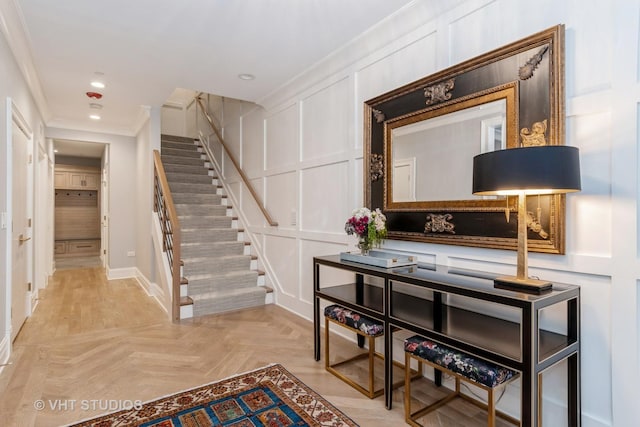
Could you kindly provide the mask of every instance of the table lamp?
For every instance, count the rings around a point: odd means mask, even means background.
[[[473,195],[518,195],[517,276],[501,276],[494,280],[494,286],[539,293],[552,288],[551,282],[528,278],[527,247],[527,214],[526,195],[554,194],[580,191],[581,187],[580,179],[579,150],[575,147],[560,145],[539,146],[505,149],[485,153],[475,156],[473,160]]]

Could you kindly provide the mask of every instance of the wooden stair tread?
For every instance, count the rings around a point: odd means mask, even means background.
[[[188,296],[183,296],[181,297],[180,298],[180,306],[194,305],[193,304],[193,300]]]

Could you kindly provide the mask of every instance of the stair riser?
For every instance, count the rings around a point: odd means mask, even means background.
[[[210,278],[194,280],[188,284],[186,289],[187,295],[200,295],[212,292],[221,292],[226,290],[257,287],[257,273],[253,272],[247,272],[253,274],[248,274],[237,277],[221,276],[213,276]]]
[[[231,229],[218,229],[213,231],[209,230],[202,230],[199,229],[195,230],[183,230],[182,235],[182,242],[187,243],[196,243],[219,242],[227,242],[238,241],[238,234],[237,230]]]
[[[183,273],[186,278],[188,278],[192,275],[201,275],[205,274],[218,275],[245,270],[249,270],[251,261],[250,257],[244,256],[237,256],[239,257],[212,258],[205,261],[192,261],[188,259],[184,260]]]
[[[178,193],[173,193],[172,197],[175,204],[217,204],[222,205],[222,196],[215,194],[200,194]]]
[[[187,149],[163,148],[160,155],[167,156],[172,156],[184,158],[193,158],[200,159],[202,154],[194,146],[194,149]]]
[[[205,205],[189,204],[175,205],[179,216],[227,216],[228,208],[225,206],[218,204]]]
[[[198,175],[209,176],[209,169],[204,167],[204,163],[201,162],[197,165],[191,166],[187,165],[177,164],[163,163],[163,167],[166,174],[173,173],[180,173],[192,175]]]
[[[175,183],[201,184],[205,184],[212,185],[214,180],[213,177],[207,175],[201,174],[170,173],[166,172],[167,180],[170,184]]]
[[[169,183],[170,188],[172,193],[179,193],[202,194],[216,194],[217,190],[217,187],[210,184],[186,183]]]
[[[185,217],[179,218],[180,225],[183,229],[198,228],[230,228],[232,225],[232,218],[225,216],[197,217],[191,216],[189,217]]]
[[[167,165],[171,164],[178,165],[195,166],[199,166],[204,168],[205,164],[205,159],[195,158],[183,157],[173,156],[161,155],[161,158],[163,165]]]
[[[239,298],[234,296],[220,296],[214,299],[206,299],[208,300],[194,302],[193,309],[194,316],[198,316],[206,314],[212,314],[221,313],[234,310],[253,307],[263,305],[265,301],[265,293],[254,292],[256,293]]]
[[[161,150],[168,149],[191,150],[197,150],[198,146],[193,141],[189,142],[183,142],[165,141],[161,141]]]
[[[161,136],[161,140],[162,142],[166,141],[179,142],[188,143],[192,143],[194,142],[194,138],[189,137],[177,136],[173,135],[163,134]]]
[[[181,245],[181,259],[211,257],[218,257],[230,255],[244,255],[244,242],[218,242],[218,243],[186,244]]]

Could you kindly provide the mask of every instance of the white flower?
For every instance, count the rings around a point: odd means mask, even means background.
[[[386,218],[384,214],[381,212],[379,208],[375,208],[377,209],[372,213],[373,221],[376,231],[381,231],[385,229]]]
[[[352,213],[352,216],[358,219],[366,217],[370,219],[372,218],[372,213],[369,209],[365,207],[361,207],[361,208],[354,209]]]

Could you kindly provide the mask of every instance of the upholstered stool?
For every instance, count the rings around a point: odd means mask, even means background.
[[[384,393],[384,388],[374,390],[374,363],[375,357],[384,359],[383,355],[375,351],[375,339],[384,335],[384,326],[382,322],[362,316],[361,314],[339,305],[335,304],[326,307],[324,311],[325,319],[325,369],[370,398],[378,397]],[[362,353],[342,361],[330,364],[329,327],[329,322],[339,325],[367,339],[368,353]],[[368,383],[366,388],[336,370],[335,367],[349,363],[361,359],[368,359]],[[410,370],[410,374],[422,376],[422,371],[418,372]],[[393,384],[394,388],[403,385],[404,381]],[[396,366],[403,367],[401,363],[394,362]]]
[[[405,366],[409,366],[411,359],[417,360],[420,366],[425,363],[442,372],[453,376],[455,380],[455,391],[447,396],[415,412],[411,411],[411,373],[405,368],[405,419],[409,425],[423,427],[416,420],[430,412],[444,405],[456,397],[461,397],[488,411],[488,426],[495,427],[496,415],[520,426],[519,420],[495,410],[494,393],[519,377],[518,372],[468,354],[417,335],[405,340]],[[487,391],[488,395],[488,405],[460,392],[460,381],[466,381]]]

